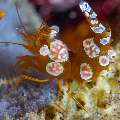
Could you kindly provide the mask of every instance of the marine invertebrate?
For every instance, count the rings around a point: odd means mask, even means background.
[[[93,120],[94,117],[95,120],[100,118],[98,117],[101,115],[101,119],[105,119],[105,114],[103,113],[103,117],[101,114],[101,111],[97,109],[100,108],[105,109],[102,111],[105,112],[111,111],[111,108],[114,106],[110,107],[109,104],[110,104],[108,95],[107,90],[106,90],[105,94],[100,94],[102,93],[100,90],[100,92],[95,89],[92,92],[94,92],[93,95],[94,96],[95,108],[94,106],[90,96],[91,94],[91,90],[87,88],[89,86],[84,86],[86,94],[81,90],[83,89],[77,89],[75,93],[67,95],[69,94],[66,92],[63,97],[64,97],[64,103],[61,102],[61,101],[55,106],[59,107],[66,116],[64,117],[63,115],[63,118],[68,117],[66,118],[77,119],[82,119],[82,113],[83,115],[84,113],[83,109],[87,111],[90,114],[89,115],[85,114],[85,118],[83,118],[84,119],[89,119],[89,117],[87,117],[90,115],[91,118]],[[83,39],[85,42],[86,43],[87,40],[87,43],[90,39],[90,42],[92,43],[86,44],[83,44],[84,42],[81,42],[83,47],[82,50],[85,52],[81,53],[86,55],[85,57],[87,62],[82,61],[82,63],[81,65],[77,63],[75,66],[79,65],[79,71],[83,82],[91,80],[95,73],[95,72],[89,60],[93,61],[94,63],[99,63],[100,58],[104,56],[108,58],[108,57],[111,59],[106,59],[110,62],[113,60],[110,58],[114,57],[114,53],[111,49],[106,52],[106,54],[101,54],[101,48],[102,44],[96,42],[96,39],[93,38],[93,36],[91,36],[88,40],[87,36],[85,40]],[[69,61],[74,59],[73,56],[74,55],[80,53],[75,51],[74,51],[68,47],[65,40],[63,41],[65,42],[59,41],[57,40],[60,45],[64,46],[65,44],[65,50],[67,46],[67,48],[69,55],[69,57],[67,53],[67,60],[63,61],[61,61],[61,57],[58,57],[58,54],[62,52],[60,52],[61,48],[55,44],[56,45],[52,47],[52,52],[53,57],[49,56],[50,50],[51,49],[50,44],[42,44],[39,50],[39,55],[44,58],[45,56],[49,60],[46,66],[47,67],[48,64],[56,63],[56,59],[57,61],[57,66],[53,64],[52,70],[53,69],[53,73],[55,73],[54,70],[56,71],[57,70],[53,67],[57,68],[59,66],[63,66],[64,69],[64,62],[65,64],[69,59]],[[52,74],[48,72],[47,71],[47,70],[45,67],[46,73],[52,77],[48,80],[44,81],[37,79],[34,78],[34,80],[31,76],[27,76],[31,74],[30,73],[26,75],[22,75],[20,79],[31,80],[35,82],[43,83],[48,81],[52,79],[53,78],[57,78],[57,80],[61,81],[58,77],[64,73],[64,71],[61,73],[56,76],[56,74]],[[101,83],[100,87],[101,87],[109,90],[109,86],[105,84],[104,79],[103,80]],[[103,60],[101,68],[102,67],[105,68],[109,65],[107,61],[106,67],[102,66],[105,65]],[[55,112],[51,111],[52,108],[49,109],[49,115],[53,116],[51,114]],[[50,38],[53,39],[54,39],[53,34],[55,33],[56,34],[58,32],[53,32],[52,34],[53,36],[52,37],[50,32]],[[60,118],[60,116],[57,112],[55,118]],[[28,69],[24,68],[22,69],[25,70],[29,70],[31,63],[30,63]],[[54,55],[54,50],[53,48],[57,48],[57,49]],[[31,61],[32,61],[34,65],[34,57]],[[80,105],[75,105],[75,101]],[[23,71],[23,74],[27,72],[28,71]],[[78,84],[82,82],[78,80]],[[99,79],[97,82],[97,86],[99,83]],[[110,119],[110,117],[106,117],[106,119]],[[31,88],[33,88],[33,84],[32,83]],[[109,106],[110,108],[106,110],[105,108],[108,108]],[[67,79],[63,79],[65,80],[66,83],[67,81]],[[36,66],[34,67],[34,66],[31,68],[36,68]],[[34,95],[34,93],[32,90],[32,94]],[[76,95],[75,95],[78,91],[79,93]],[[73,111],[77,110],[77,113]],[[108,46],[104,45],[105,48]],[[106,72],[105,75],[103,76],[107,76]],[[37,70],[40,72],[41,72],[39,69]],[[91,85],[91,83],[89,83],[87,84]],[[83,86],[79,86],[79,88],[80,88]],[[45,35],[46,37],[49,35]],[[96,61],[94,62],[94,60],[98,60]],[[81,68],[80,66],[82,66],[82,70]],[[63,104],[63,108],[61,105]],[[96,25],[98,23],[97,21]],[[53,30],[52,30],[50,31],[55,31]],[[86,49],[84,49],[85,46]],[[113,52],[113,54],[110,53]],[[28,60],[25,61],[28,62]],[[73,64],[75,62],[74,60]],[[114,100],[115,102],[117,101],[115,100]],[[36,104],[37,106],[39,105],[37,104]],[[38,117],[36,116],[35,116],[36,118]],[[49,119],[51,118],[49,117],[48,117]],[[101,60],[100,63],[101,65]],[[73,71],[75,68],[72,70]],[[97,76],[96,79],[98,76],[97,74]],[[79,94],[84,94],[82,95]],[[56,37],[55,40],[56,41]]]
[[[62,40],[58,40],[57,37],[56,37],[59,31],[59,28],[55,26],[50,27],[46,24],[42,24],[38,30],[34,33],[30,33],[26,31],[24,25],[21,25],[24,27],[24,31],[19,33],[24,36],[24,44],[19,44],[21,45],[31,52],[31,55],[19,56],[18,59],[17,66],[18,64],[21,68],[24,74],[28,74],[30,69],[35,69],[43,73],[48,80],[55,79],[67,81],[71,80],[75,80],[81,83],[88,80],[96,80],[102,70],[106,69],[110,61],[107,53],[109,53],[111,48],[110,44],[111,40],[111,31],[109,27],[108,28],[104,26],[99,21],[97,18],[97,15],[86,1],[82,1],[78,4],[81,10],[85,16],[90,28],[89,36],[87,36],[84,38],[80,38],[79,41],[79,45],[78,51],[74,51],[71,45],[69,44],[75,45],[77,44],[73,42],[75,41],[71,41],[70,43],[66,41],[67,39]],[[22,23],[20,17],[18,12],[18,14],[19,18],[21,23]],[[24,75],[20,78],[25,78]],[[46,82],[46,80],[44,81],[42,82]],[[95,73],[96,70],[96,75]]]

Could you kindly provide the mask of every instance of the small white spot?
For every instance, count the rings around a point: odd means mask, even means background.
[[[110,49],[109,51],[108,49],[108,56],[112,56],[115,57],[116,56],[116,52],[114,50]]]
[[[100,43],[103,45],[109,44],[110,43],[111,35],[111,30],[108,34],[108,37],[100,39]]]
[[[102,70],[101,73],[102,76],[107,76],[108,75],[108,71],[106,70]]]
[[[109,64],[109,58],[106,56],[104,55],[99,57],[99,62],[101,66],[108,66]]]
[[[45,45],[41,47],[39,51],[40,55],[45,56],[47,56],[49,53],[49,49],[47,45]]]
[[[105,31],[105,27],[100,23],[98,26],[92,27],[90,28],[96,33],[101,33]]]
[[[89,39],[85,39],[83,42],[83,47],[88,48],[93,45],[94,45],[94,41],[92,40],[95,38],[87,38]]]
[[[55,25],[54,25],[50,27],[52,28],[51,29],[57,32],[56,33],[60,32],[59,31],[59,27]]]
[[[93,75],[93,73],[92,69],[89,64],[85,63],[82,63],[80,66],[80,74],[82,79],[87,80],[91,79]]]
[[[56,36],[59,31],[59,27],[54,25],[55,26],[51,26],[51,30],[50,37],[53,38]]]
[[[96,45],[95,45],[92,47],[93,55],[92,54],[93,58],[98,57],[100,53],[100,48]]]
[[[50,75],[54,76],[58,76],[63,73],[64,69],[63,67],[60,63],[54,62],[50,62],[52,63],[48,63],[46,66],[46,70]]]
[[[113,62],[115,57],[116,57],[116,52],[112,49],[110,50],[108,50],[108,56],[110,61]]]
[[[91,20],[91,24],[94,25],[98,24],[98,21],[96,20]]]
[[[100,38],[100,43],[103,45],[105,45],[109,43],[110,41],[110,39],[108,38],[102,38],[101,40]]]
[[[95,19],[96,19],[97,15],[95,12],[92,12],[92,14],[90,14],[90,18]]]
[[[85,11],[85,16],[88,17],[89,17],[89,12]]]
[[[91,10],[91,9],[90,5],[86,2],[80,2],[79,7],[80,5],[81,10],[84,12],[85,11],[90,12]]]

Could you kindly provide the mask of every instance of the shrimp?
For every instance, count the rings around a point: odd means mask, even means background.
[[[64,83],[70,83],[68,82],[74,80],[76,81],[80,84],[87,82],[96,81],[98,77],[102,70],[107,69],[109,64],[110,64],[109,53],[108,53],[112,48],[110,44],[111,42],[111,31],[110,27],[105,26],[98,20],[97,15],[86,1],[80,1],[79,6],[86,19],[88,24],[90,27],[90,31],[89,33],[91,37],[86,36],[86,40],[81,34],[81,38],[77,38],[79,39],[78,44],[73,41],[69,36],[74,35],[73,29],[70,33],[68,38],[64,37],[63,41],[56,38],[58,37],[56,37],[59,32],[59,27],[55,26],[51,26],[51,27],[46,24],[45,23],[41,24],[40,28],[34,33],[31,33],[27,32],[23,24],[18,11],[17,9],[18,16],[22,25],[24,29],[24,31],[19,33],[24,37],[24,43],[22,44],[17,44],[22,46],[28,50],[32,54],[30,55],[26,55],[22,56],[18,56],[16,65],[20,66],[21,70],[22,70],[21,81],[25,80],[29,80],[40,83],[44,83],[49,81],[55,79],[58,81],[58,87],[61,88],[62,86],[62,81],[66,82]],[[46,79],[40,80],[29,75],[28,71],[32,69],[31,68],[36,70],[43,74],[44,75]],[[75,46],[76,45],[78,46],[77,51],[74,50]],[[77,101],[76,99],[72,97],[75,101]],[[70,38],[70,40],[67,39]]]

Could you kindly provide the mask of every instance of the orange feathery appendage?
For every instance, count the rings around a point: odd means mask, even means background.
[[[22,70],[26,71],[27,70],[30,68],[35,68],[39,71],[41,72],[45,72],[46,74],[45,65],[46,63],[47,65],[48,59],[47,57],[40,56],[39,50],[42,45],[46,44],[48,45],[50,41],[49,32],[50,34],[50,29],[49,27],[45,25],[41,25],[40,30],[39,28],[37,32],[33,34],[33,33],[24,32],[20,33],[23,35],[25,42],[23,46],[30,52],[33,54],[31,55],[27,55],[18,57],[18,65],[20,65]]]

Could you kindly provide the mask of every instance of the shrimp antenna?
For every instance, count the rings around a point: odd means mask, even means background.
[[[24,45],[19,43],[13,42],[0,42],[0,44],[12,44],[21,46],[25,46]]]
[[[24,30],[25,32],[26,30],[26,29],[21,19],[18,8],[17,2],[16,1],[15,5],[18,17],[19,21],[21,25]],[[15,45],[24,46],[23,44],[12,42],[0,42],[0,44],[11,44]]]
[[[20,16],[19,9],[18,8],[18,4],[19,3],[15,2],[15,5],[18,17],[20,24],[22,27],[25,33],[26,31],[27,33],[27,31],[24,25]],[[22,46],[24,47],[24,44],[12,42],[1,42],[0,40],[0,44],[10,44]],[[43,35],[47,37],[49,37],[51,36],[41,33],[39,34]],[[43,21],[40,27],[40,28],[44,25],[46,25]]]
[[[21,25],[24,30],[25,32],[26,30],[26,29],[24,25],[20,16],[19,10],[18,9],[18,5],[16,1],[15,5],[18,17],[19,21]]]

